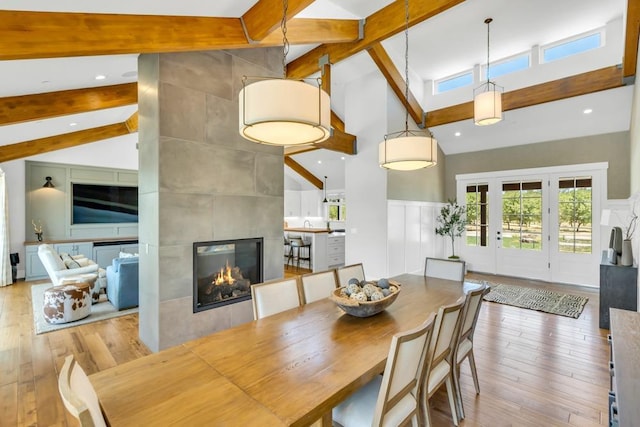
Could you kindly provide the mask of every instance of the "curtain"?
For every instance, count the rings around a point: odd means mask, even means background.
[[[5,177],[5,173],[0,168],[0,287],[12,284],[12,274],[10,262],[10,248],[8,206],[8,197]]]

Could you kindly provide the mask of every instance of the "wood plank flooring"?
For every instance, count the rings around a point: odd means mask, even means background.
[[[469,278],[544,288],[588,297],[589,301],[579,320],[493,303],[483,303],[476,331],[475,352],[482,394],[476,396],[467,362],[463,365],[461,381],[466,417],[459,425],[463,427],[478,426],[574,426],[587,427],[607,425],[608,359],[607,331],[598,329],[598,290],[471,273]],[[67,415],[58,395],[57,376],[66,355],[73,353],[88,374],[109,368],[146,355],[150,352],[138,338],[138,318],[135,314],[38,335],[34,335],[30,285],[37,282],[21,282],[0,289],[0,426],[76,426],[75,421]],[[442,392],[436,395],[431,404],[433,426],[452,426],[446,394]]]

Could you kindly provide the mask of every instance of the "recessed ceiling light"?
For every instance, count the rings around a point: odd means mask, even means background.
[[[105,75],[100,74],[95,76],[95,80],[102,80],[106,79],[106,75]]]
[[[582,111],[584,112],[582,113],[586,114],[590,114],[594,111],[590,108],[588,108]]]
[[[456,131],[454,135],[457,137],[461,136],[461,132],[458,131],[457,133]]]
[[[343,156],[342,155],[341,160],[345,160],[345,157]]]
[[[77,123],[75,122],[73,122],[68,125],[71,127],[77,126]]]
[[[320,160],[317,161],[318,164],[322,164],[322,161]]]

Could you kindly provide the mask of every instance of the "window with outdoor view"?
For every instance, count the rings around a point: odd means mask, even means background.
[[[328,208],[328,215],[330,221],[346,221],[346,202],[343,194],[327,194]]]
[[[559,251],[565,253],[592,253],[592,177],[572,177],[559,179],[559,192],[558,196],[559,206],[559,219],[558,223],[559,229]]]
[[[502,248],[524,249],[538,251],[542,250],[542,181],[503,183],[502,194]]]
[[[468,185],[466,189],[467,223],[466,228],[466,242],[468,246],[487,246],[488,242],[488,233],[489,229],[488,224],[489,217],[488,212],[488,184],[484,183]]]

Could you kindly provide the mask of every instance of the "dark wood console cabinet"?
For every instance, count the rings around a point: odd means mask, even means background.
[[[603,329],[609,329],[610,325],[610,317],[609,308],[616,308],[628,310],[637,311],[638,290],[637,286],[637,275],[638,271],[637,267],[615,265],[609,263],[604,251],[600,266],[600,286],[599,327]]]

